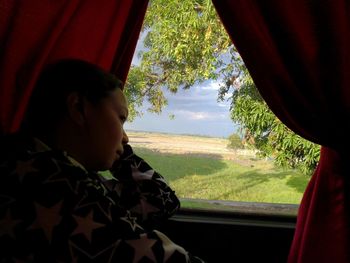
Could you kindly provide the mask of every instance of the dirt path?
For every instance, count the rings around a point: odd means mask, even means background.
[[[129,138],[130,144],[135,147],[144,147],[153,150],[166,153],[193,154],[204,155],[216,158],[234,160],[239,160],[247,164],[248,161],[255,157],[254,152],[247,150],[232,150],[227,148],[228,140],[226,139],[194,136],[178,135],[156,133],[138,132],[133,132],[127,131]]]

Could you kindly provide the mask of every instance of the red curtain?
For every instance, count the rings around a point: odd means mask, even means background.
[[[345,0],[219,0],[213,0],[216,9],[226,29],[243,59],[257,87],[271,109],[289,128],[306,138],[322,145],[320,162],[304,194],[299,211],[296,230],[289,257],[289,262],[350,262],[349,221],[349,174],[347,165],[350,161],[349,147],[350,121],[350,2]]]
[[[58,1],[44,0],[19,1],[14,0],[0,0],[0,129],[4,134],[16,131],[19,127],[36,79],[43,65],[57,59],[64,58],[79,58],[95,63],[117,75],[121,80],[125,81],[131,62],[149,0],[62,0]]]

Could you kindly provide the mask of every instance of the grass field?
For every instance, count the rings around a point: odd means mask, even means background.
[[[276,168],[271,161],[259,159],[253,156],[243,156],[231,151],[226,148],[226,140],[224,139],[193,137],[191,143],[191,136],[179,136],[159,134],[135,133],[129,133],[130,143],[134,148],[135,152],[142,157],[156,170],[165,177],[180,198],[187,198],[254,202],[283,203],[296,204],[300,203],[301,198],[309,179],[308,177],[294,170],[285,170],[280,168]],[[208,148],[213,147],[213,152]]]

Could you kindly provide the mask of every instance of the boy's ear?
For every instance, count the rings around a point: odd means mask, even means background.
[[[69,116],[73,121],[74,122],[79,125],[84,125],[85,123],[84,104],[83,99],[75,92],[69,94],[66,100],[66,103]]]

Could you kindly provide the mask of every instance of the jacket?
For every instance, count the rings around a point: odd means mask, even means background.
[[[158,225],[176,212],[180,203],[174,192],[167,184],[162,176],[156,172],[141,158],[134,154],[131,147],[127,144],[122,160],[114,165],[109,174],[101,174],[87,170],[65,152],[52,149],[39,140],[19,135],[12,135],[1,139],[0,170],[0,262],[152,262],[201,262],[201,260],[191,255],[181,247],[171,241],[166,235],[155,229]]]

